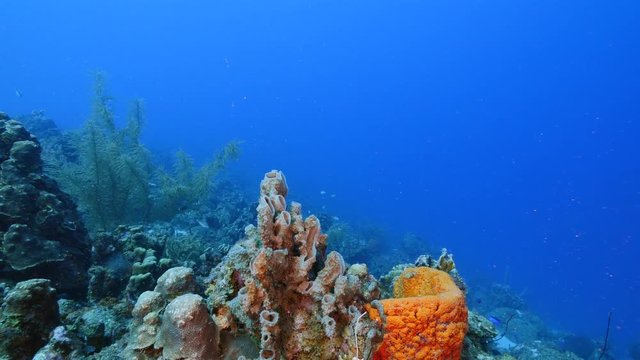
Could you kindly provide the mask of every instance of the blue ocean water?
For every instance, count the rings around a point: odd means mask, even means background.
[[[623,351],[625,344],[640,338],[640,272],[637,267],[640,248],[640,3],[636,1],[394,1],[168,1],[67,1],[5,0],[0,3],[0,110],[16,116],[40,108],[65,128],[78,128],[89,114],[93,72],[106,71],[116,113],[125,118],[129,99],[143,97],[148,117],[144,141],[157,152],[182,148],[202,162],[231,139],[243,140],[243,156],[230,170],[254,192],[264,172],[276,167],[286,173],[294,198],[303,201],[307,209],[322,209],[344,219],[375,221],[387,229],[389,242],[379,249],[392,248],[405,231],[452,250],[464,278],[509,282],[551,326],[594,337],[604,337],[608,311],[614,311],[610,339]]]

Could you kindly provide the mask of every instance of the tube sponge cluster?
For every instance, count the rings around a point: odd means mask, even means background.
[[[463,293],[446,272],[428,267],[409,267],[399,276],[394,285],[394,298],[382,300],[383,313],[372,307],[367,307],[371,318],[384,324],[384,341],[374,355],[374,359],[382,360],[387,359],[460,359],[463,342],[467,329],[467,310]]]
[[[301,204],[294,202],[287,204],[285,198],[288,192],[286,180],[282,172],[274,170],[266,174],[262,182],[258,208],[258,226],[245,229],[247,237],[232,248],[226,258],[212,271],[207,292],[220,329],[236,336],[246,331],[260,342],[259,359],[335,359],[341,356],[351,358],[357,354],[373,353],[382,339],[380,325],[369,319],[360,321],[359,327],[355,326],[357,320],[365,311],[364,305],[379,298],[380,292],[377,283],[364,264],[347,265],[338,252],[325,253],[327,236],[322,233],[320,222],[314,215],[303,218]],[[357,337],[358,351],[354,348]]]

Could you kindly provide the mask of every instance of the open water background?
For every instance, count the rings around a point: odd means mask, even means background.
[[[563,1],[420,1],[412,0],[182,1],[155,0],[70,1],[3,0],[0,4],[0,110],[15,116],[40,108],[65,128],[78,128],[89,114],[93,72],[106,71],[115,111],[124,120],[131,99],[144,98],[148,117],[144,141],[158,153],[182,148],[202,162],[231,138],[243,140],[243,155],[231,172],[254,193],[264,172],[276,167],[285,171],[294,198],[303,201],[307,209],[323,209],[343,219],[376,221],[388,230],[390,246],[407,231],[454,252],[461,272],[472,284],[475,278],[510,283],[551,326],[594,337],[603,337],[608,311],[614,311],[611,339],[621,350],[630,340],[640,341],[640,270],[640,145],[640,1]]]

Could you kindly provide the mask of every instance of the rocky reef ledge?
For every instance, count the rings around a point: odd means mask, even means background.
[[[0,113],[0,278],[18,281],[36,278],[46,278],[62,297],[81,299],[85,297],[88,283],[87,270],[90,264],[90,241],[87,232],[72,200],[68,195],[60,190],[56,182],[43,173],[43,166],[41,158],[41,147],[37,139],[18,122],[11,119],[5,113]]]

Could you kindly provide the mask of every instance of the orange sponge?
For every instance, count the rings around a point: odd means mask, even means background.
[[[446,272],[427,267],[412,267],[404,270],[394,285],[394,298],[381,301],[384,314],[384,322],[376,309],[370,306],[367,307],[369,315],[375,321],[383,322],[384,330],[383,343],[374,355],[374,360],[401,359],[411,360],[428,359],[441,359],[445,360],[460,359],[465,334],[467,330],[467,310],[463,293]]]

